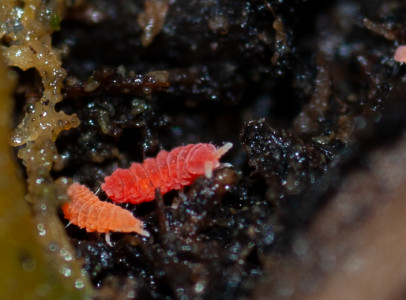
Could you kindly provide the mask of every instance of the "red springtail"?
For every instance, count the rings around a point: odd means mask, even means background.
[[[155,191],[158,187],[162,195],[171,190],[179,190],[183,187],[191,184],[199,176],[203,174],[210,178],[214,169],[218,168],[220,165],[219,159],[232,147],[232,143],[227,143],[223,146],[217,149],[213,144],[202,143],[197,143],[175,148],[168,152],[163,150],[159,152],[156,158],[146,158],[143,163],[132,163],[129,169],[118,169],[113,172],[111,176],[105,177],[105,182],[100,186],[111,200],[118,203],[127,202],[135,204],[151,201],[155,198]]]

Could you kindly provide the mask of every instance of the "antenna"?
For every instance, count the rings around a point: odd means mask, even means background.
[[[230,150],[233,146],[233,144],[229,142],[225,144],[221,147],[216,150],[216,155],[219,159],[221,157]]]

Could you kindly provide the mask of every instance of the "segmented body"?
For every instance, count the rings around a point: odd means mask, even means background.
[[[158,187],[162,195],[171,190],[179,190],[185,186],[189,185],[199,176],[204,174],[209,178],[214,169],[220,166],[219,160],[232,146],[231,142],[217,149],[214,145],[205,143],[199,143],[178,147],[168,152],[164,150],[160,151],[156,158],[146,158],[143,163],[132,163],[129,169],[118,169],[113,172],[111,176],[107,176],[101,187],[112,201],[119,203],[124,202],[128,202],[136,204],[148,201],[152,201],[155,197],[155,191]]]
[[[95,232],[106,233],[111,231],[114,232],[135,232],[145,236],[149,236],[149,233],[143,229],[143,222],[132,215],[131,212],[111,203],[102,201],[91,191],[85,186],[78,183],[73,183],[67,190],[67,195],[73,200],[61,206],[66,219],[81,228],[85,228],[87,232]]]

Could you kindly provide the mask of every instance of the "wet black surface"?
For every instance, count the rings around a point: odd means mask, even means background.
[[[403,128],[401,97],[402,90],[397,87],[405,70],[392,60],[395,43],[366,28],[363,22],[365,17],[378,24],[391,24],[380,31],[390,31],[401,40],[398,12],[381,1],[225,1],[171,1],[163,28],[148,47],[141,46],[142,29],[137,22],[137,16],[143,9],[143,3],[132,1],[90,1],[85,6],[69,12],[54,40],[56,45],[67,44],[70,50],[63,62],[74,88],[65,88],[65,99],[58,108],[68,113],[76,113],[81,121],[80,127],[63,133],[57,141],[59,152],[65,155],[66,161],[53,175],[71,177],[96,191],[105,177],[115,169],[157,154],[159,150],[197,142],[212,142],[217,145],[232,141],[234,148],[221,160],[234,166],[218,168],[212,179],[201,178],[181,192],[172,192],[152,202],[139,205],[123,205],[145,222],[151,237],[141,238],[134,234],[112,234],[113,248],[107,245],[103,237],[70,227],[68,232],[95,286],[101,290],[99,298],[108,297],[103,285],[113,278],[130,279],[136,282],[130,287],[140,299],[154,298],[211,299],[248,298],[262,277],[267,261],[281,258],[295,232],[304,229],[328,198],[329,193],[344,172],[376,141],[382,141],[389,131],[392,137]],[[166,78],[148,77],[149,72],[165,70]],[[97,13],[100,19],[92,19],[86,11]],[[120,289],[116,284],[108,284],[107,290]],[[106,195],[99,193],[100,198],[106,201]]]

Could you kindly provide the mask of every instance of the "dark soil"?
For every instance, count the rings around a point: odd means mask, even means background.
[[[94,0],[69,11],[54,39],[55,46],[70,48],[63,61],[69,76],[64,91],[65,100],[57,107],[68,113],[76,113],[81,121],[80,127],[63,133],[57,141],[58,151],[67,158],[53,175],[71,177],[96,191],[105,177],[119,167],[128,167],[131,162],[155,156],[161,148],[167,150],[190,143],[210,142],[218,146],[231,141],[235,147],[221,160],[234,166],[217,169],[211,179],[201,178],[181,192],[170,192],[160,199],[139,205],[122,205],[145,222],[151,237],[143,238],[134,234],[112,233],[113,248],[109,246],[102,235],[89,234],[72,225],[67,230],[101,299],[125,299],[135,296],[140,299],[249,299],[266,272],[270,261],[281,260],[289,250],[292,236],[306,228],[316,213],[321,209],[349,169],[362,164],[363,157],[377,144],[396,138],[404,126],[406,107],[402,98],[405,93],[399,85],[406,70],[392,59],[396,45],[406,39],[404,24],[406,13],[398,8],[401,1],[225,1],[171,1],[163,28],[146,48],[141,43],[142,30],[136,18],[145,9],[142,1],[124,1]],[[101,200],[108,200],[104,193],[98,193]]]

